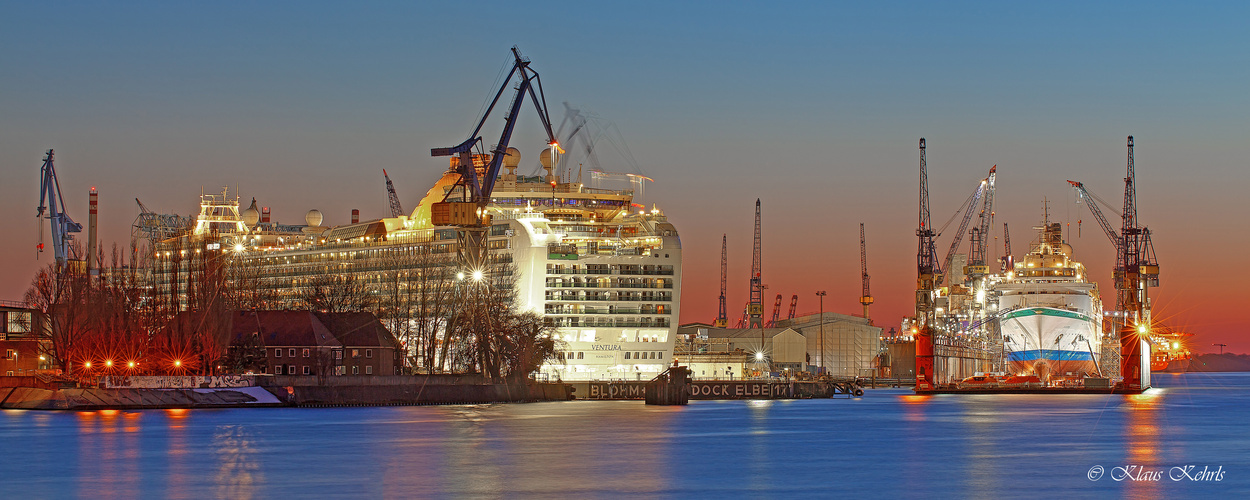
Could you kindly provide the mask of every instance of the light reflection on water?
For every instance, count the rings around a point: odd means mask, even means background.
[[[1188,375],[1158,381],[1171,387],[1139,396],[1083,395],[915,396],[904,390],[876,390],[854,400],[743,401],[697,401],[686,407],[648,407],[639,402],[569,402],[516,405],[302,409],[111,411],[73,413],[10,411],[0,413],[0,444],[10,457],[0,462],[0,487],[6,497],[262,498],[267,497],[472,497],[735,496],[758,497],[807,496],[1000,498],[1009,495],[1065,497],[1108,496],[1160,498],[1250,495],[1250,439],[1243,430],[1250,421],[1250,374]],[[1217,484],[1088,480],[1085,475],[1093,465],[1162,468],[1187,464],[1224,466],[1225,480]]]

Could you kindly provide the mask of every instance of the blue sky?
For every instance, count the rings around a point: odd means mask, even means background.
[[[458,144],[467,136],[515,44],[534,61],[557,122],[565,100],[616,124],[642,170],[658,181],[646,192],[681,228],[687,258],[682,321],[708,320],[715,312],[720,234],[730,234],[730,316],[745,299],[754,199],[763,199],[767,296],[800,294],[800,311],[815,310],[813,291],[827,289],[826,309],[858,312],[858,223],[867,223],[878,324],[893,325],[909,310],[914,276],[917,138],[927,137],[934,222],[947,220],[991,165],[999,165],[998,220],[1011,224],[1016,254],[1026,246],[1047,197],[1054,219],[1081,219],[1065,179],[1083,180],[1098,195],[1117,204],[1122,192],[1125,135],[1136,135],[1140,215],[1155,232],[1165,285],[1154,295],[1180,326],[1250,349],[1233,308],[1248,298],[1239,249],[1250,244],[1241,192],[1250,182],[1245,156],[1250,38],[1245,33],[1246,6],[1234,2],[1185,5],[1164,2],[746,3],[731,2],[590,4],[584,2],[508,3],[58,3],[0,2],[0,210],[0,231],[13,237],[0,246],[0,299],[18,299],[38,264],[34,255],[38,169],[44,150],[54,148],[72,216],[85,223],[87,188],[100,187],[102,241],[127,242],[137,196],[157,211],[193,212],[199,190],[239,185],[242,194],[272,206],[278,221],[299,221],[310,207],[324,211],[328,223],[345,223],[352,207],[377,218],[387,209],[380,169],[386,168],[410,207],[442,171],[445,159],[428,157],[428,148]],[[1109,293],[1110,249],[1087,216],[1074,246]],[[514,142],[531,166],[543,140],[529,109]]]

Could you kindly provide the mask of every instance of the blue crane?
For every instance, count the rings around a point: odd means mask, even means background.
[[[539,74],[529,67],[530,61],[520,55],[518,47],[511,48],[514,59],[513,67],[467,140],[456,146],[431,149],[431,156],[458,156],[459,160],[455,167],[459,179],[442,201],[432,205],[431,220],[435,226],[455,226],[457,237],[457,259],[460,267],[478,277],[487,264],[486,232],[491,223],[486,211],[496,180],[499,175],[526,94],[534,103],[547,136],[554,167],[557,163],[555,157],[561,150],[552,129]],[[473,158],[481,155],[482,138],[479,134],[491,112],[516,75],[520,76],[512,102],[505,119],[505,125],[498,142],[493,149],[480,178]],[[557,183],[552,180],[553,194]],[[480,154],[473,154],[475,147]],[[460,198],[453,201],[453,195]]]
[[[52,243],[55,261],[58,270],[64,269],[69,260],[75,260],[79,259],[77,250],[71,243],[73,239],[71,233],[81,232],[82,225],[73,221],[65,211],[64,203],[54,165],[54,151],[49,148],[41,169],[41,187],[40,204],[38,208],[37,218],[47,218],[50,222],[52,237]],[[42,225],[40,225],[40,242],[37,247],[39,252],[43,251],[43,240]]]

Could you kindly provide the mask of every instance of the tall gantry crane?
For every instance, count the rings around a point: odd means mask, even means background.
[[[723,233],[722,240],[722,251],[720,267],[720,279],[719,311],[717,318],[714,323],[714,327],[725,328],[727,324],[726,296],[727,286],[727,235]]]
[[[1149,229],[1140,225],[1137,215],[1135,183],[1134,147],[1133,136],[1127,136],[1127,170],[1122,218],[1121,244],[1116,272],[1122,275],[1122,287],[1118,290],[1117,299],[1120,311],[1127,313],[1120,330],[1122,374],[1125,386],[1130,390],[1141,390],[1149,386],[1150,368],[1149,340],[1143,337],[1149,332],[1151,321],[1148,287],[1158,286],[1159,268],[1155,258]]]
[[[757,198],[755,209],[755,224],[753,256],[750,283],[750,292],[748,306],[749,321],[748,328],[763,328],[762,284],[761,239],[761,203]]]
[[[869,307],[874,301],[870,291],[869,275],[867,271],[866,260],[866,252],[865,231],[864,224],[860,223],[860,254],[862,282],[862,293],[860,302],[863,307],[864,318],[872,325],[869,313]]]
[[[392,182],[384,168],[383,170],[385,183],[388,194],[390,212],[392,217],[398,217],[404,214],[400,201]]]
[[[794,294],[792,297],[788,313],[788,319],[794,319],[796,315],[798,299],[798,295]]]
[[[49,148],[41,168],[41,186],[40,203],[36,217],[49,219],[52,236],[52,242],[55,264],[58,271],[64,269],[69,260],[78,260],[78,249],[72,244],[73,238],[72,233],[82,232],[82,225],[73,221],[65,210],[63,198],[54,165],[54,151]],[[42,224],[40,224],[40,241],[37,246],[38,252],[42,253],[44,247]]]
[[[1014,264],[1012,255],[1010,237],[1007,223],[1003,223],[1004,233],[1004,254],[1001,263],[1000,269],[1003,271],[1008,271],[1014,269]]]
[[[936,235],[930,222],[930,212],[927,179],[926,144],[922,137],[919,142],[920,157],[919,212],[919,226],[916,232],[918,239],[916,305],[916,320],[923,325],[931,325],[934,319],[932,315],[935,307],[933,293],[942,278],[942,270],[938,264],[934,242]]]
[[[485,268],[487,257],[486,237],[492,221],[486,210],[508,148],[524,98],[528,95],[536,108],[548,140],[552,165],[556,165],[561,150],[553,132],[539,75],[530,66],[530,61],[520,55],[518,47],[511,48],[514,62],[511,70],[468,139],[457,146],[431,149],[432,156],[458,156],[458,163],[452,163],[459,178],[443,199],[432,206],[432,223],[437,226],[455,226],[457,235],[457,258],[462,269],[472,272],[475,278],[479,277]],[[513,76],[520,76],[512,102],[505,119],[505,125],[500,138],[480,172],[474,161],[475,156],[484,156],[482,137],[478,135],[501,95],[512,83]],[[479,155],[474,155],[475,148]]]
[[[918,238],[916,305],[916,321],[918,329],[915,339],[916,357],[916,389],[931,389],[936,381],[933,342],[933,330],[935,322],[935,303],[934,290],[941,280],[942,273],[938,265],[934,242],[935,234],[930,223],[930,215],[927,179],[926,148],[925,139],[921,138],[919,142],[920,155],[919,210],[919,226],[916,233]]]
[[[985,182],[982,208],[979,214],[979,224],[973,228],[971,236],[972,240],[969,262],[969,275],[975,279],[988,274],[988,260],[990,231],[994,215],[994,195],[996,179],[996,164],[990,170]]]

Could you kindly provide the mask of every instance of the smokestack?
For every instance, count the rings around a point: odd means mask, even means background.
[[[98,195],[95,187],[93,186],[90,191],[89,198],[89,228],[87,266],[89,275],[95,276],[99,274],[97,258],[97,223],[98,201]]]
[[[261,218],[260,222],[265,223],[270,223],[270,218],[271,213],[270,211],[270,207],[262,207]]]
[[[359,223],[360,215],[360,211],[357,209],[352,209],[351,214],[351,224],[355,224]]]

